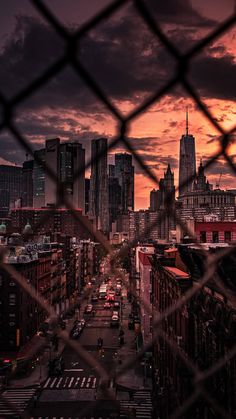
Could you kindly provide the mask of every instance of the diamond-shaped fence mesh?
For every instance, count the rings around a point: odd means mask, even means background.
[[[73,33],[64,28],[56,17],[42,0],[31,0],[32,4],[41,16],[63,40],[65,45],[64,53],[41,74],[32,81],[27,87],[20,91],[10,100],[0,93],[0,101],[3,111],[3,117],[0,125],[0,129],[8,130],[25,151],[34,157],[37,163],[42,164],[47,175],[58,185],[60,192],[60,201],[57,206],[64,204],[67,208],[72,210],[76,220],[84,226],[107,251],[111,259],[111,271],[123,277],[123,283],[131,294],[133,291],[124,274],[118,269],[117,260],[126,256],[138,240],[122,247],[117,256],[107,239],[100,231],[94,232],[86,217],[79,215],[68,201],[64,192],[63,187],[56,175],[39,157],[35,156],[31,145],[18,128],[15,115],[18,106],[64,70],[66,66],[70,66],[88,88],[114,118],[117,123],[117,130],[115,138],[109,144],[110,151],[119,143],[131,154],[147,176],[158,185],[158,180],[154,174],[146,165],[133,146],[128,136],[130,125],[135,123],[136,118],[146,111],[177,86],[181,86],[218,133],[219,151],[208,160],[204,168],[213,167],[219,157],[224,158],[230,169],[236,172],[236,168],[228,151],[236,126],[227,131],[215,118],[212,112],[204,103],[201,97],[188,79],[189,67],[191,62],[196,55],[200,53],[213,42],[233,28],[236,22],[236,16],[235,12],[208,35],[195,44],[187,53],[180,53],[175,46],[165,34],[158,23],[158,18],[154,19],[144,0],[118,0],[111,3]],[[176,73],[165,85],[155,91],[125,117],[121,113],[108,96],[87,70],[80,59],[80,40],[99,24],[115,14],[127,4],[132,4],[138,14],[152,33],[176,62]],[[110,392],[108,384],[111,380],[121,375],[135,364],[150,349],[158,342],[173,353],[179,359],[183,366],[192,376],[192,395],[186,399],[183,405],[173,410],[173,418],[183,417],[196,403],[200,399],[212,407],[216,417],[231,418],[231,414],[225,410],[210,391],[207,380],[214,375],[234,358],[236,353],[236,345],[232,346],[230,351],[222,356],[206,370],[200,370],[195,361],[185,356],[177,343],[172,339],[163,326],[167,318],[182,307],[198,294],[201,289],[214,279],[217,286],[228,300],[235,304],[235,298],[217,274],[217,267],[222,258],[229,256],[234,253],[234,247],[225,248],[214,254],[208,254],[200,244],[196,244],[205,256],[205,270],[200,280],[189,289],[175,302],[162,312],[155,314],[152,338],[137,354],[131,362],[124,362],[118,374],[113,371],[109,373],[78,343],[71,340],[66,331],[61,331],[57,323],[58,318],[52,306],[48,305],[30,284],[11,266],[4,263],[4,250],[2,251],[1,266],[45,311],[52,320],[53,327],[58,336],[91,366],[96,366],[101,378],[101,386],[106,394],[115,402],[114,396]],[[167,201],[166,215],[159,215],[159,221],[166,216],[170,216],[192,237],[191,233],[177,215],[174,207]],[[147,313],[153,314],[149,305],[140,298],[140,304],[144,306]],[[139,238],[141,242],[155,225],[156,222]],[[1,399],[7,406],[12,405],[10,401],[1,394]],[[89,413],[90,409],[89,405],[80,413],[81,417]],[[47,218],[43,218],[38,225],[45,223]],[[90,160],[86,168],[92,164]],[[82,173],[78,170],[77,177]],[[87,299],[87,292],[83,298]],[[102,403],[98,399],[96,404]],[[51,216],[49,212],[45,217]],[[16,408],[16,415],[19,413]],[[99,156],[103,155],[102,151]]]

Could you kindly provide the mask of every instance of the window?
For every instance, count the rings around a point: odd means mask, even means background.
[[[200,231],[200,243],[206,243],[206,231]]]
[[[14,293],[10,293],[9,296],[9,305],[12,306],[16,305],[16,294]]]
[[[213,231],[212,234],[212,239],[213,243],[219,243],[219,232],[217,231]]]
[[[224,234],[224,242],[230,242],[231,240],[231,231],[225,231]]]

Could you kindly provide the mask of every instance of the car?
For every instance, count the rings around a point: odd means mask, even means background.
[[[64,330],[65,328],[66,330],[66,322],[64,321],[60,321],[59,326],[62,327],[60,328]]]
[[[64,370],[64,362],[63,357],[58,357],[49,361],[49,376],[57,376],[62,374]]]
[[[79,320],[75,320],[74,323],[74,327],[82,327],[83,328],[85,324],[85,320],[83,319]]]
[[[93,310],[93,308],[92,304],[88,304],[85,308],[84,313],[87,314],[91,314]]]
[[[106,298],[108,302],[113,302],[115,297],[115,296],[108,294]]]
[[[119,321],[119,317],[116,315],[112,315],[111,321],[110,323],[110,327],[119,327],[120,322]]]
[[[115,294],[116,296],[120,296],[121,294],[121,289],[116,289]]]
[[[96,282],[96,278],[94,276],[92,279],[91,277],[91,282],[94,283]]]
[[[92,303],[93,302],[97,302],[98,300],[98,296],[97,295],[93,295],[91,298]]]
[[[118,301],[114,301],[113,307],[116,308],[120,308],[120,302]]]
[[[115,310],[112,312],[112,316],[115,315],[113,316],[118,316],[119,318],[119,312]]]
[[[111,303],[107,302],[105,302],[104,307],[103,305],[104,309],[110,309],[112,307]]]

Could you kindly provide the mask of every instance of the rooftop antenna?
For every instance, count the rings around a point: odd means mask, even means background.
[[[186,107],[186,136],[188,136],[188,107]]]

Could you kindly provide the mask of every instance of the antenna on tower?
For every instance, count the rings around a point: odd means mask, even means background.
[[[188,105],[186,108],[186,136],[188,136]]]

